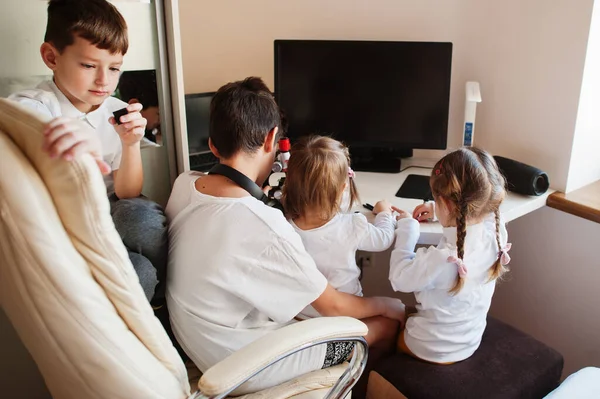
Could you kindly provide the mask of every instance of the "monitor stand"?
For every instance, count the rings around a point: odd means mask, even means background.
[[[353,147],[351,145],[350,149],[352,170],[381,173],[399,173],[401,169],[401,157],[408,157],[412,156],[412,150],[402,150],[400,151],[387,148],[375,148]]]

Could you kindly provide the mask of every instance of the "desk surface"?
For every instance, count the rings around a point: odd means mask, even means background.
[[[353,210],[360,211],[368,216],[373,214],[361,206],[365,203],[369,203],[373,205],[380,200],[387,200],[397,207],[410,212],[418,205],[422,204],[422,200],[399,198],[394,195],[409,174],[430,175],[432,169],[416,168],[410,168],[400,173],[384,173],[356,172],[355,182],[358,190],[361,203]],[[551,189],[545,194],[537,197],[521,195],[509,192],[501,207],[501,211],[506,221],[509,222],[544,206],[548,196],[552,193]],[[437,244],[441,236],[442,228],[440,223],[421,223],[421,235],[419,243],[424,244]]]

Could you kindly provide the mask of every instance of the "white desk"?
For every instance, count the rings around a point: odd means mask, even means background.
[[[400,173],[384,173],[356,172],[355,182],[357,186],[361,202],[353,210],[363,212],[372,221],[372,213],[361,206],[365,203],[373,205],[380,200],[387,200],[400,209],[412,212],[415,207],[423,203],[421,200],[402,198],[396,197],[395,194],[409,174],[431,175],[431,169],[410,168]],[[535,197],[525,196],[509,192],[501,206],[501,211],[506,221],[509,222],[544,206],[548,196],[553,192],[549,190],[546,194]],[[437,244],[441,238],[442,228],[440,223],[421,223],[421,235],[419,243],[428,245]]]
[[[422,200],[395,197],[395,194],[409,174],[425,175],[430,176],[431,169],[412,167],[398,173],[386,173],[356,172],[355,180],[360,198],[360,203],[356,204],[352,211],[358,211],[366,215],[371,222],[375,219],[372,212],[364,208],[361,204],[368,203],[373,205],[380,200],[387,200],[397,207],[412,213],[415,207],[423,203]],[[525,196],[509,192],[501,206],[501,211],[506,221],[509,222],[545,206],[547,197],[554,191],[550,190],[542,196]],[[433,245],[438,244],[442,233],[442,226],[437,222],[432,223],[421,223],[421,233],[419,244]],[[277,173],[269,177],[270,184],[275,184],[283,174]],[[418,160],[411,163],[425,165],[431,164],[430,160]],[[411,164],[406,162],[405,167]]]

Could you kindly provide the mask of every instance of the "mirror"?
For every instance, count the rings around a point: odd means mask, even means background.
[[[127,102],[141,102],[144,106],[143,115],[148,121],[147,131],[141,145],[144,174],[143,194],[162,205],[166,205],[170,191],[171,184],[175,176],[174,146],[168,141],[172,136],[172,123],[164,117],[169,114],[170,102],[167,78],[165,49],[159,48],[159,39],[164,33],[164,21],[159,21],[162,16],[162,0],[109,0],[123,16],[128,26],[129,48],[124,58],[119,85],[113,95]],[[47,0],[3,0],[3,11],[0,15],[0,56],[0,97],[7,97],[11,94],[22,90],[35,88],[39,84],[52,78],[51,72],[41,60],[39,49],[43,41],[47,18]]]
[[[142,142],[142,146],[158,146],[162,145],[162,135],[160,129],[160,110],[158,96],[158,89],[155,70],[137,70],[135,71],[126,71],[122,72],[114,96],[129,104],[134,103],[141,103],[143,107],[141,114],[147,121],[146,131]]]

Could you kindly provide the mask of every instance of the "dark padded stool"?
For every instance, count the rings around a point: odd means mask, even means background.
[[[404,354],[396,354],[386,358],[376,364],[369,378],[368,399],[390,399],[394,398],[423,399],[435,398],[454,399],[487,399],[500,398],[504,399],[521,398],[531,399],[542,398],[558,386],[563,366],[563,357],[555,350],[514,328],[493,318],[488,318],[488,324],[479,349],[467,360],[451,365],[436,365],[421,361]]]

